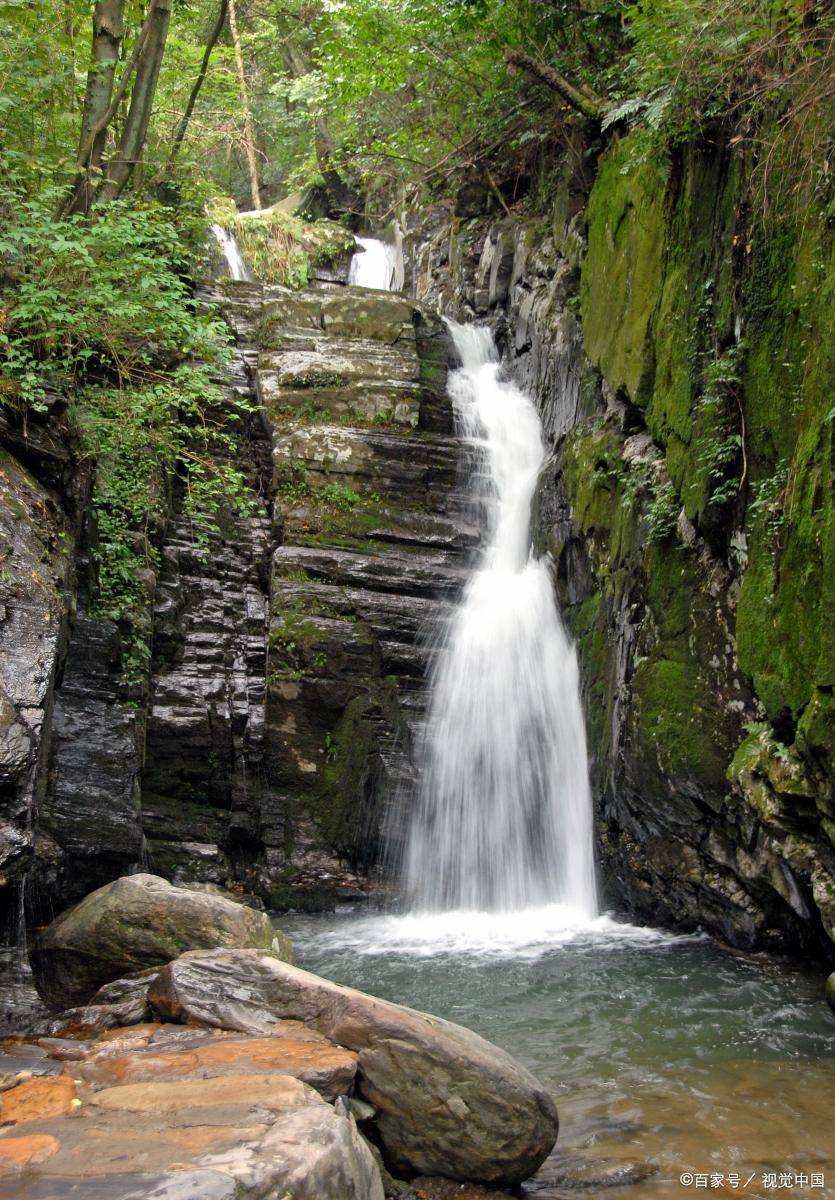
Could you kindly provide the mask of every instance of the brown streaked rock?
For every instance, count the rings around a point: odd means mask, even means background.
[[[210,1079],[219,1076],[243,1077],[239,1086],[245,1090],[248,1078],[270,1072],[302,1080],[328,1099],[351,1093],[357,1066],[357,1054],[326,1043],[268,1038],[235,1039],[218,1039],[166,1051],[152,1047],[114,1056],[99,1056],[79,1068],[79,1074],[89,1085],[100,1086],[167,1080]]]
[[[0,1124],[5,1125],[18,1125],[28,1122],[61,1115],[72,1111],[76,1097],[75,1083],[70,1075],[63,1073],[59,1075],[29,1079],[0,1095]]]

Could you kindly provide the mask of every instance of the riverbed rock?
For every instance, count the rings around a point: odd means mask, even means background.
[[[223,1075],[231,1078],[268,1072],[274,1072],[300,1079],[330,1101],[352,1090],[357,1068],[357,1054],[324,1041],[294,1040],[282,1038],[226,1038],[206,1040],[191,1032],[190,1040],[167,1047],[152,1043],[135,1048],[126,1043],[123,1053],[107,1054],[80,1069],[79,1073],[86,1082],[112,1086],[162,1081],[174,1077],[181,1080],[205,1079]]]
[[[223,947],[253,947],[289,960],[293,953],[288,939],[275,931],[267,915],[223,897],[176,887],[153,875],[139,874],[120,878],[90,894],[74,908],[61,915],[38,937],[30,957],[41,997],[57,1008],[84,1005],[98,989],[119,977],[170,960],[189,949]]]
[[[106,1086],[95,1080],[62,1076],[20,1085],[3,1095],[3,1127],[0,1131],[0,1200],[63,1200],[70,1195],[87,1200],[237,1200],[279,1197],[283,1200],[383,1200],[383,1186],[374,1158],[343,1105],[332,1107],[302,1081],[274,1071],[262,1062],[260,1072],[162,1080]]]
[[[396,1172],[429,1174],[490,1183],[516,1184],[534,1173],[555,1143],[559,1123],[552,1099],[531,1074],[501,1050],[462,1027],[375,998],[331,982],[255,950],[188,952],[162,969],[149,990],[149,1004],[164,1019],[218,1027],[266,1036],[280,1019],[300,1020],[335,1042],[359,1053],[357,1090],[377,1111],[377,1128],[388,1162]]]
[[[835,1011],[835,972],[833,972],[827,977],[825,988],[825,995],[827,1002],[834,1013]]]

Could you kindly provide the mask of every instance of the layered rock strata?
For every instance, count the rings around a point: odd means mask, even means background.
[[[136,631],[151,649],[148,675],[127,681],[124,633],[114,622],[95,617],[94,527],[84,519],[89,470],[72,492],[71,440],[57,410],[42,431],[4,435],[19,457],[4,459],[4,596],[0,633],[4,648],[0,700],[0,795],[7,912],[17,918],[26,874],[30,922],[43,923],[76,898],[125,872],[146,867],[173,880],[234,884],[276,905],[328,906],[341,896],[363,896],[389,827],[396,845],[399,808],[392,801],[412,786],[411,742],[422,716],[424,677],[430,651],[425,635],[462,586],[464,562],[475,537],[461,513],[457,489],[458,450],[445,391],[448,345],[442,321],[401,296],[328,285],[304,292],[241,282],[202,297],[223,309],[236,336],[223,402],[245,401],[251,413],[239,426],[232,462],[243,483],[243,503],[197,523],[174,479],[165,525],[156,532],[159,568],[143,572],[144,605]]]

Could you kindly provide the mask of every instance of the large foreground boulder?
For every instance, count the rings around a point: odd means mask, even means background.
[[[177,887],[149,873],[123,877],[89,894],[74,908],[62,914],[37,938],[30,955],[38,992],[54,1008],[69,1008],[85,1004],[98,989],[117,978],[175,959],[186,950],[221,947],[253,948],[292,959],[290,941],[276,932],[267,916],[224,896]]]
[[[162,1018],[267,1036],[281,1019],[299,1020],[336,1043],[358,1052],[357,1091],[376,1109],[378,1130],[389,1164],[397,1173],[436,1175],[484,1183],[517,1184],[534,1173],[554,1146],[559,1126],[553,1100],[534,1077],[505,1053],[465,1028],[343,987],[257,951],[188,952],[162,969],[148,991],[148,1003]]]

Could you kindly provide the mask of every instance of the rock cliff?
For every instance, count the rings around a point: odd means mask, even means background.
[[[736,945],[831,956],[835,923],[835,802],[832,789],[832,588],[831,236],[818,220],[764,224],[749,213],[746,160],[709,148],[682,150],[667,171],[643,159],[630,138],[615,139],[591,173],[587,154],[553,177],[551,212],[538,218],[497,214],[468,193],[466,205],[441,204],[405,221],[406,297],[326,284],[304,292],[255,284],[226,285],[204,298],[223,307],[238,339],[227,394],[248,396],[253,408],[236,453],[250,495],[246,514],[222,513],[209,536],[197,536],[173,480],[167,526],[159,533],[160,569],[146,583],[150,670],[126,686],[123,639],[117,625],[91,616],[89,469],[75,459],[60,399],[29,429],[5,428],[0,704],[3,894],[9,928],[18,920],[22,879],[34,921],[140,864],[175,880],[232,881],[274,906],[319,907],[366,892],[387,841],[395,855],[412,779],[411,742],[423,716],[428,629],[457,595],[475,535],[457,490],[458,451],[445,392],[448,344],[438,311],[492,322],[508,368],[537,399],[553,452],[537,499],[535,536],[554,555],[559,599],[580,651],[591,755],[600,864],[608,897],[643,918],[683,928],[707,927]]]

